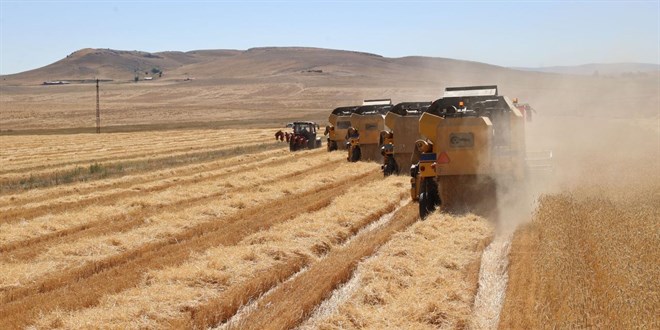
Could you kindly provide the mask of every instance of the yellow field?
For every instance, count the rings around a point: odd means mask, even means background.
[[[424,273],[399,273],[408,279],[407,289],[444,291],[455,284],[453,291],[463,305],[458,322],[465,322],[476,288],[479,256],[493,229],[481,218],[457,219],[442,215],[417,224],[417,208],[408,198],[408,177],[383,178],[378,163],[346,163],[344,152],[328,153],[323,149],[290,153],[285,143],[275,143],[271,130],[233,130],[227,129],[129,133],[2,137],[3,147],[0,159],[3,192],[0,197],[0,328],[20,328],[33,325],[38,328],[148,328],[215,327],[270,328],[293,327],[314,322],[319,326],[344,322],[313,312],[340,286],[355,276],[365,280],[363,269],[390,267],[387,255],[410,255],[400,267],[411,270],[428,253],[438,254],[423,272],[441,264],[447,271],[429,283]],[[421,309],[400,325],[434,324],[442,304],[430,294],[420,299]],[[373,290],[369,285],[393,285],[400,282],[389,270],[377,276],[381,280],[360,285],[366,290]],[[55,182],[51,179],[73,169],[79,170],[68,182]],[[411,309],[401,302],[387,308],[392,313]],[[444,242],[460,231],[467,238]],[[369,313],[370,307],[342,307]],[[394,290],[384,297],[388,302],[399,292]],[[457,249],[466,251],[464,256],[451,254]],[[35,176],[29,185],[21,180]],[[99,176],[93,168],[107,171]],[[411,248],[397,248],[413,242]]]
[[[499,224],[472,214],[433,213],[426,221],[418,221],[416,204],[410,202],[408,176],[384,178],[377,163],[348,163],[343,152],[327,153],[325,148],[291,153],[285,143],[275,142],[272,129],[192,130],[102,134],[1,136],[0,176],[0,328],[174,328],[255,329],[438,328],[501,329],[607,327],[626,328],[658,328],[656,309],[660,308],[658,255],[660,184],[653,139],[635,149],[628,140],[597,140],[605,146],[618,149],[616,160],[604,152],[560,149],[552,190],[542,195],[532,216],[526,208],[500,205]],[[532,218],[532,222],[511,235],[508,224]]]

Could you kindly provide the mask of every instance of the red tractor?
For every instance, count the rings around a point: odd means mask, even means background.
[[[295,151],[303,149],[312,149],[321,147],[322,143],[320,137],[316,137],[318,126],[315,122],[304,122],[294,122],[292,126],[293,132],[288,132],[278,131],[275,135],[276,139],[282,141],[289,143],[289,147],[291,151]]]

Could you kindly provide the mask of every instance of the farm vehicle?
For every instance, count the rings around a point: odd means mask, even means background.
[[[384,176],[400,173],[401,169],[409,169],[411,165],[411,159],[415,146],[415,141],[420,138],[418,126],[420,117],[428,108],[432,102],[405,102],[396,104],[385,116],[385,126],[390,129],[381,131],[380,146],[381,154],[383,157],[383,165],[381,166]]]
[[[290,151],[295,151],[303,149],[313,149],[321,147],[322,143],[321,138],[316,136],[319,126],[315,122],[303,121],[293,122],[291,126],[293,132],[284,132],[280,130],[275,134],[275,138],[280,141],[286,141],[289,145]]]
[[[327,151],[332,151],[346,148],[345,142],[346,142],[345,138],[349,128],[351,126],[350,119],[351,114],[359,107],[357,106],[348,106],[344,107],[341,107],[334,109],[329,117],[329,124],[325,130],[324,135],[327,135]]]
[[[381,137],[381,133],[385,128],[385,114],[393,108],[390,100],[378,100],[381,104],[364,105],[358,108],[352,113],[350,118],[351,126],[346,135],[346,144],[348,151],[348,160],[352,162],[363,160],[370,161],[368,160],[380,161],[382,156],[380,151]]]
[[[419,119],[418,129],[422,138],[416,141],[411,165],[411,197],[419,203],[419,213],[422,219],[440,205],[444,210],[463,211],[466,207],[470,211],[485,214],[495,209],[497,190],[505,191],[526,177],[524,116],[508,97],[498,95],[497,86],[446,87],[443,97],[434,101]]]

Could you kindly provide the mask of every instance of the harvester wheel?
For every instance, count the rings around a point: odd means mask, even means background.
[[[337,146],[337,142],[332,140],[328,140],[327,143],[327,148],[328,152],[334,151],[338,149]]]
[[[398,167],[392,155],[387,155],[385,161],[385,165],[383,169],[383,173],[385,177],[393,174],[398,173]]]
[[[419,213],[422,220],[426,218],[428,214],[432,213],[441,202],[438,195],[438,190],[436,182],[432,179],[428,178],[421,183],[421,188],[419,198]]]
[[[359,146],[356,146],[352,152],[350,161],[352,162],[356,162],[360,160],[361,158],[361,150]]]

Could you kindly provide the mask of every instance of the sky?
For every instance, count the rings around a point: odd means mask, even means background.
[[[636,62],[660,64],[660,0],[644,1],[316,1],[42,1],[16,1],[0,0],[0,74],[10,74],[38,68],[54,62],[77,50],[85,48],[104,48],[153,52],[164,51],[187,51],[203,49],[245,49],[268,46],[303,46],[362,51],[393,58],[414,55],[470,60],[511,67],[533,67],[575,65],[594,63]]]

